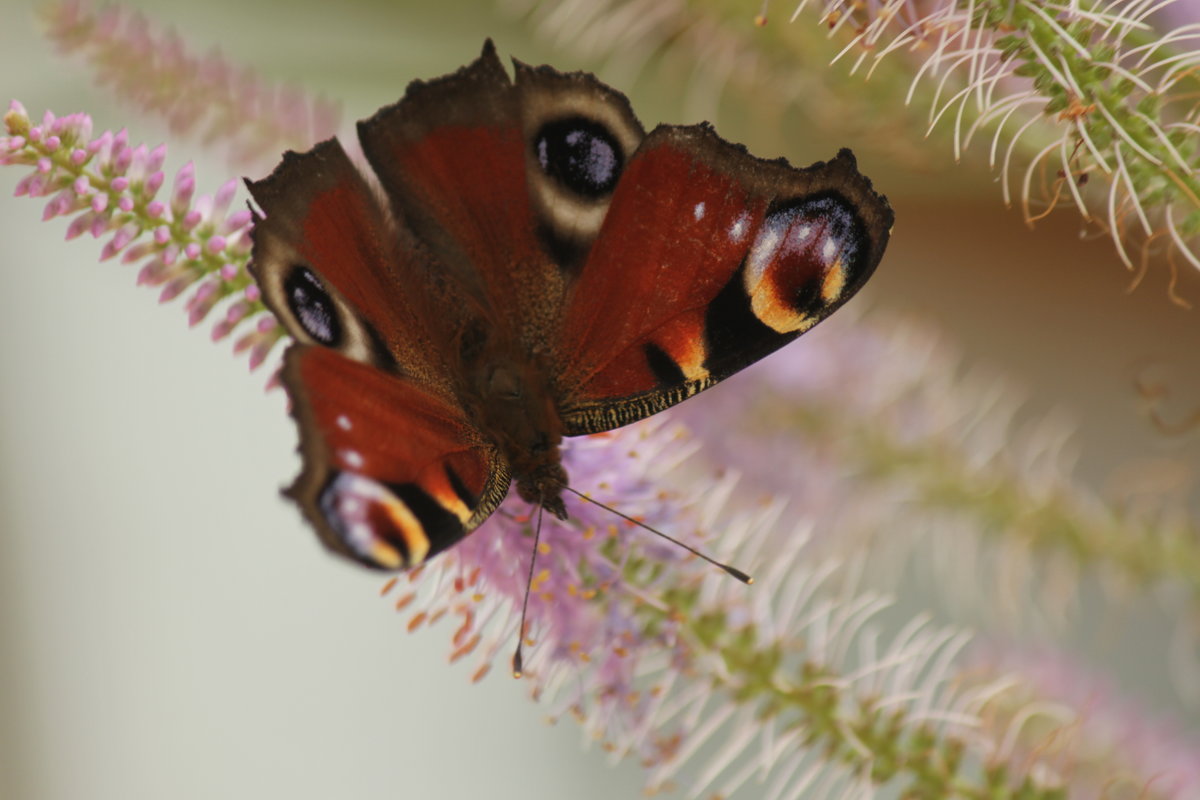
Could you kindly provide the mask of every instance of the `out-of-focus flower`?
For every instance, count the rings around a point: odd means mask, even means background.
[[[232,164],[269,167],[284,149],[304,150],[337,132],[340,114],[337,104],[322,98],[310,99],[297,88],[272,86],[250,69],[232,65],[215,51],[203,56],[191,52],[175,31],[156,32],[139,12],[129,13],[115,5],[96,10],[81,0],[47,3],[42,12],[48,36],[64,53],[81,54],[92,68],[96,81],[139,109],[165,118],[173,134],[198,136],[203,143],[226,149]]]
[[[138,284],[160,287],[159,302],[166,302],[190,291],[185,306],[191,326],[201,323],[223,299],[235,298],[212,333],[215,340],[224,337],[252,317],[259,317],[258,330],[239,341],[238,350],[250,349],[252,368],[260,365],[281,334],[266,311],[245,268],[249,257],[251,215],[247,208],[230,211],[239,181],[229,180],[212,195],[196,195],[196,177],[190,161],[176,173],[168,196],[159,198],[167,177],[162,169],[167,154],[166,146],[131,145],[126,130],[92,135],[92,120],[85,113],[58,117],[47,111],[36,125],[19,102],[13,101],[3,120],[7,135],[0,137],[0,166],[26,166],[32,169],[16,183],[16,196],[49,197],[42,218],[72,217],[65,234],[69,240],[88,232],[93,238],[107,238],[101,252],[101,261],[120,256],[122,263],[139,263]]]
[[[1072,796],[1188,800],[1200,797],[1200,738],[1181,729],[1177,723],[1148,713],[1144,706],[1128,697],[1113,681],[1097,675],[1091,666],[1056,651],[1030,651],[1015,644],[1002,646],[992,643],[975,647],[967,657],[968,669],[984,681],[1006,674],[1015,678],[1011,692],[997,695],[985,709],[984,718],[987,727],[1007,734],[996,739],[1003,745],[992,757],[1016,765],[1035,757],[1054,761],[1071,776]]]

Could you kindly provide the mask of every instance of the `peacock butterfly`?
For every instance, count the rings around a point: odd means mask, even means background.
[[[263,214],[256,215],[251,268],[267,305],[294,339],[280,372],[299,428],[303,470],[288,491],[329,549],[382,570],[411,568],[452,545],[489,518],[515,478],[518,495],[564,519],[567,477],[559,452],[562,437],[599,433],[642,419],[694,395],[781,347],[833,312],[864,284],[883,255],[894,216],[887,202],[858,171],[850,150],[804,169],[757,158],[719,137],[707,124],[658,127],[646,135],[625,96],[592,76],[515,63],[511,80],[489,40],[478,60],[446,77],[411,84],[402,99],[358,124],[358,138],[374,175],[361,173],[334,138],[301,155],[289,151],[269,178],[247,184]]]

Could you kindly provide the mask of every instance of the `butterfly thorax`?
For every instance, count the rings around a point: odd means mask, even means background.
[[[485,360],[473,371],[475,402],[466,404],[476,412],[479,429],[489,435],[509,465],[516,483],[518,494],[526,501],[540,505],[561,519],[567,518],[561,495],[567,484],[567,474],[561,462],[560,448],[563,427],[554,401],[547,372],[541,365],[531,360],[507,357],[494,357]]]

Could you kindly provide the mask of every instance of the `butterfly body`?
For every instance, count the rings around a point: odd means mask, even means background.
[[[411,84],[401,101],[359,124],[359,138],[373,176],[363,174],[333,139],[304,154],[288,153],[271,177],[248,185],[263,214],[255,220],[252,268],[266,303],[294,338],[281,372],[300,431],[303,471],[288,492],[331,549],[374,568],[414,567],[478,527],[503,499],[512,480],[520,496],[565,519],[562,495],[569,482],[559,451],[563,438],[605,431],[654,414],[705,389],[799,336],[842,304],[865,282],[883,254],[893,212],[858,171],[850,151],[804,169],[755,158],[703,126],[660,126],[646,135],[624,96],[588,75],[517,64],[511,80],[488,42],[480,59],[447,77]]]

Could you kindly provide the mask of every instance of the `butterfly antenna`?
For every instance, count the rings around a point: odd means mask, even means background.
[[[523,664],[522,651],[525,635],[525,623],[532,581],[535,573],[536,557],[538,552],[544,507],[539,503],[535,532],[535,536],[530,566],[522,608],[517,645],[512,661],[513,677],[518,679],[522,677],[523,671]]]
[[[733,577],[748,585],[753,584],[753,578],[744,572],[730,565],[720,562],[691,546],[647,524],[627,515],[616,509],[592,498],[566,485],[565,489],[583,500],[594,504],[635,525],[649,531],[670,542],[686,550],[713,565],[721,569]]]

